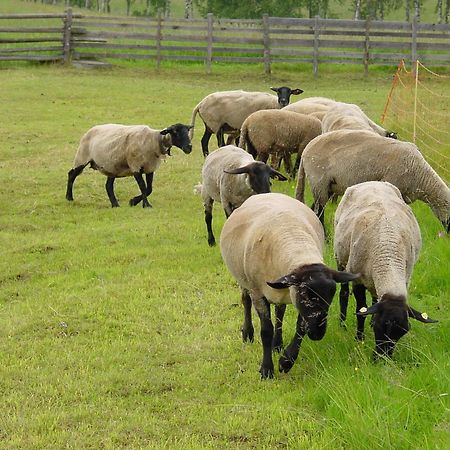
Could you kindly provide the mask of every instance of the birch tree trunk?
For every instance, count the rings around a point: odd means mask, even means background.
[[[414,0],[414,4],[415,16],[417,20],[417,22],[420,22],[420,18],[421,10],[420,0]]]
[[[187,19],[189,19],[193,17],[193,4],[192,0],[185,0],[185,12],[184,17]]]
[[[437,21],[440,25],[442,22],[442,12],[443,14],[442,5],[442,0],[438,0],[437,3]]]
[[[361,0],[356,0],[355,11],[354,20],[360,20],[361,16]]]

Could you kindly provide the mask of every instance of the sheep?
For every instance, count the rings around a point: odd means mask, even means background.
[[[421,200],[427,203],[449,233],[450,225],[450,191],[446,184],[425,160],[415,144],[380,136],[370,131],[341,130],[325,133],[315,138],[308,144],[303,153],[298,175],[295,197],[303,203],[304,199],[305,175],[308,180],[314,199],[314,209],[324,224],[324,208],[329,198],[342,195],[347,187],[366,181],[388,181],[399,189],[406,203],[411,203],[416,200]]]
[[[386,130],[371,120],[362,110],[358,105],[340,102],[336,102],[335,106],[331,106],[322,118],[322,132],[335,131],[343,129],[364,130],[371,130],[380,135],[386,137],[397,138],[397,134],[394,132]]]
[[[382,355],[391,357],[396,343],[409,329],[408,316],[424,323],[433,323],[438,321],[429,318],[425,313],[421,313],[407,304],[407,292],[410,278],[421,248],[421,236],[419,226],[410,207],[406,205],[398,188],[388,182],[370,181],[351,186],[347,189],[337,209],[334,221],[335,228],[334,251],[338,269],[361,274],[359,279],[353,281],[353,293],[356,299],[357,321],[357,340],[364,340],[364,322],[367,315],[374,315],[373,326],[376,344],[374,354],[375,359]],[[341,322],[345,321],[349,294],[348,283],[342,283],[340,293]],[[374,301],[371,307],[367,308],[365,293],[366,289],[370,292]]]
[[[211,135],[216,133],[218,145],[220,147],[225,145],[223,133],[232,134],[232,138],[236,138],[243,123],[247,116],[256,111],[263,109],[279,109],[289,104],[290,96],[302,94],[303,90],[299,89],[292,89],[283,86],[278,88],[272,87],[270,89],[276,92],[277,96],[266,93],[258,92],[249,92],[241,90],[227,91],[216,92],[208,95],[197,104],[192,113],[190,138],[193,139],[194,128],[196,115],[199,114],[203,121],[205,126],[205,131],[201,141],[204,158],[209,154],[208,145]]]
[[[337,283],[349,282],[357,278],[359,274],[339,272],[328,267],[323,263],[324,233],[319,220],[309,208],[287,195],[275,193],[269,193],[251,196],[228,218],[222,230],[220,241],[221,254],[227,267],[240,286],[242,301],[244,305],[244,322],[242,332],[243,340],[252,339],[254,330],[251,320],[251,303],[255,308],[261,321],[261,337],[263,349],[263,357],[260,369],[261,378],[273,378],[274,368],[272,357],[272,344],[274,336],[274,330],[270,315],[270,303],[278,305],[294,304],[298,311],[296,331],[292,340],[279,359],[279,372],[288,372],[292,367],[298,355],[301,342],[305,335],[314,340],[321,340],[325,334],[328,310],[334,295]],[[281,328],[277,330],[281,340]]]
[[[295,102],[288,105],[284,108],[286,110],[304,114],[311,115],[322,121],[323,117],[329,109],[329,108],[334,106],[337,102],[335,100],[323,97],[307,97]]]
[[[371,129],[382,136],[388,137],[397,138],[397,133],[386,130],[375,123],[364,113],[360,107],[354,104],[335,101],[335,100],[323,97],[307,97],[291,104],[285,107],[285,110],[311,115],[322,121],[322,132],[333,131],[340,129]]]
[[[152,207],[147,198],[151,193],[154,172],[169,153],[172,145],[182,149],[184,153],[189,154],[192,148],[188,134],[190,126],[177,123],[162,130],[154,130],[145,125],[133,125],[129,126],[116,124],[97,125],[86,132],[81,139],[74,161],[73,167],[68,173],[66,199],[73,202],[73,183],[87,165],[107,176],[106,189],[112,207],[118,207],[119,203],[114,193],[114,182],[116,177],[124,177],[133,175],[140,189],[141,194],[129,200],[129,204],[135,207],[142,199],[143,207]],[[146,181],[142,178],[144,173],[146,177]]]
[[[321,122],[316,118],[303,114],[284,110],[262,110],[250,114],[244,122],[241,128],[241,134],[239,144],[240,148],[247,148],[247,151],[264,162],[267,162],[270,155],[281,154],[284,158],[287,172],[294,177],[299,165],[302,152],[306,146],[310,141],[321,133]],[[290,158],[292,153],[297,153],[296,162],[292,170]]]
[[[212,228],[212,214],[214,201],[220,201],[227,217],[249,197],[255,194],[270,192],[270,177],[276,177],[283,182],[287,180],[283,175],[262,162],[256,162],[250,154],[235,146],[228,145],[213,152],[206,157],[202,170],[202,185],[196,187],[201,189],[201,193],[205,210],[205,218],[208,234],[208,244],[213,247],[216,243]]]

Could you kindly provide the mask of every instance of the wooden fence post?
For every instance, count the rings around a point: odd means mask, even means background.
[[[71,59],[71,47],[72,13],[72,8],[68,8],[65,12],[66,15],[64,19],[63,42],[63,58],[65,64],[70,63]]]
[[[313,55],[313,70],[314,78],[317,78],[318,73],[319,59],[319,16],[315,16],[314,29],[314,34]]]
[[[207,17],[207,56],[206,60],[207,72],[209,75],[211,72],[212,55],[213,49],[213,14],[208,12]]]
[[[159,70],[161,62],[162,56],[161,58],[162,37],[162,9],[158,7],[157,16],[157,22],[156,43],[156,65],[158,70]]]
[[[262,23],[263,25],[263,40],[264,44],[263,57],[264,62],[265,74],[270,74],[271,72],[271,60],[270,47],[269,24],[269,19],[268,14],[264,14]]]
[[[415,75],[417,56],[417,34],[418,24],[417,17],[418,16],[414,15],[412,23],[412,30],[411,51],[411,68],[413,75]]]
[[[369,65],[370,55],[370,35],[369,37],[370,29],[370,20],[369,16],[366,20],[365,25],[365,32],[364,53],[364,74],[367,79],[368,76]]]

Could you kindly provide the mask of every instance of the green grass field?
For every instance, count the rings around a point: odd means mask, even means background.
[[[386,449],[446,449],[450,447],[449,398],[449,238],[440,234],[442,227],[425,204],[413,204],[423,234],[423,249],[410,286],[410,303],[441,322],[429,326],[414,321],[411,331],[399,342],[393,361],[372,364],[373,336],[369,327],[365,344],[354,342],[355,320],[350,313],[347,331],[338,325],[338,299],[331,306],[327,335],[321,342],[304,341],[298,361],[289,374],[276,374],[274,380],[260,381],[258,370],[262,353],[257,319],[255,344],[242,344],[240,333],[243,312],[238,287],[222,263],[219,248],[208,248],[201,201],[192,188],[200,181],[202,125],[198,119],[191,156],[174,149],[172,157],[156,172],[150,210],[129,207],[127,202],[138,190],[132,178],[116,180],[116,194],[122,206],[112,210],[106,195],[103,175],[88,169],[75,182],[73,204],[64,200],[66,180],[80,136],[91,126],[102,123],[146,123],[158,129],[177,122],[189,123],[192,109],[201,98],[212,91],[238,88],[267,91],[271,84],[304,88],[304,96],[322,95],[360,104],[371,117],[380,118],[393,73],[374,70],[366,81],[360,72],[325,71],[314,81],[308,69],[278,70],[276,76],[265,78],[260,67],[220,67],[207,77],[202,66],[166,66],[159,73],[150,68],[117,67],[104,72],[61,67],[5,64],[0,67],[0,278],[0,447],[7,449],[113,448],[184,449],[211,448]],[[285,319],[285,342],[293,336],[295,315],[291,306]],[[274,182],[273,190],[293,195],[295,183]],[[213,224],[217,238],[225,217],[217,204]],[[334,267],[330,242],[327,248],[326,261]],[[333,205],[327,208],[327,227],[331,228]]]

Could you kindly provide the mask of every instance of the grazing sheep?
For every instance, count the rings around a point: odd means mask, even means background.
[[[303,114],[311,115],[315,117],[320,120],[322,120],[323,116],[327,113],[330,108],[334,106],[337,102],[335,100],[323,97],[307,97],[295,102],[288,105],[284,108],[286,110]]]
[[[206,157],[202,170],[202,178],[201,193],[205,210],[205,218],[208,234],[208,244],[212,247],[216,244],[212,229],[212,214],[214,201],[220,201],[227,217],[249,197],[255,194],[270,192],[270,177],[276,177],[280,180],[287,181],[284,176],[267,165],[261,162],[256,162],[250,154],[235,146],[228,145],[213,152]]]
[[[334,221],[335,227],[334,250],[338,269],[361,274],[358,280],[353,281],[353,293],[356,299],[357,321],[357,340],[363,340],[365,316],[374,314],[373,326],[376,343],[374,357],[381,355],[392,356],[396,342],[409,330],[408,316],[427,324],[436,322],[407,304],[407,290],[412,272],[421,248],[421,236],[419,226],[412,211],[403,200],[400,191],[393,185],[387,182],[371,181],[351,186],[346,191],[337,209]],[[349,292],[348,283],[342,283],[340,294],[341,322],[345,321]],[[371,293],[374,300],[373,305],[367,309],[365,294],[366,288]]]
[[[245,318],[243,328],[243,340],[253,336],[253,326],[251,322],[251,302],[255,308],[261,321],[261,337],[263,348],[263,356],[260,372],[262,378],[272,378],[274,371],[272,356],[272,346],[274,330],[270,315],[270,303],[278,305],[294,304],[298,311],[296,331],[292,341],[279,358],[279,371],[288,373],[297,358],[302,339],[307,334],[311,340],[321,340],[325,334],[328,310],[334,295],[337,282],[349,282],[360,276],[336,271],[323,264],[324,232],[319,220],[309,208],[289,196],[274,193],[251,196],[227,220],[222,230],[220,244],[223,260],[241,288]]]
[[[239,146],[245,149],[255,157],[266,163],[269,157],[278,154],[284,157],[287,172],[294,177],[299,165],[301,156],[305,147],[312,139],[321,134],[322,129],[320,120],[304,114],[297,113],[283,110],[264,110],[258,111],[249,115],[242,125]],[[298,154],[294,167],[292,169],[290,158],[293,153]]]
[[[119,204],[113,189],[115,178],[133,175],[142,193],[129,201],[131,206],[136,206],[142,199],[143,207],[152,207],[146,198],[152,193],[153,174],[169,153],[172,145],[182,149],[185,154],[191,153],[192,147],[188,134],[190,126],[179,124],[173,125],[160,131],[152,129],[145,125],[135,125],[129,126],[114,124],[107,124],[93,127],[82,137],[75,157],[73,167],[68,173],[66,200],[73,201],[73,195],[72,191],[74,181],[87,165],[107,176],[106,191],[113,207],[118,207]],[[144,173],[146,177],[146,181],[142,178]]]
[[[348,187],[367,181],[388,181],[399,189],[406,203],[421,200],[427,203],[449,233],[450,225],[450,190],[445,183],[426,161],[418,149],[414,144],[380,136],[370,131],[340,130],[323,134],[311,141],[304,150],[299,170],[295,197],[304,202],[305,175],[308,180],[314,199],[314,210],[324,224],[323,212],[329,198],[342,195]]]
[[[397,136],[396,133],[386,130],[371,120],[362,110],[358,105],[340,102],[336,102],[334,106],[330,107],[322,119],[322,132],[335,131],[343,129],[364,130],[372,130],[381,136],[395,138],[396,140]]]
[[[196,105],[192,113],[190,138],[193,138],[194,127],[196,115],[199,114],[203,121],[205,126],[205,131],[201,141],[204,158],[209,154],[208,145],[211,135],[216,134],[219,148],[225,145],[224,137],[224,133],[231,134],[233,139],[237,138],[240,129],[247,116],[256,111],[263,109],[278,109],[288,105],[291,95],[298,95],[304,92],[300,89],[291,89],[288,87],[272,88],[270,89],[277,92],[277,96],[266,93],[258,92],[249,92],[240,90],[216,92],[208,95]],[[230,138],[226,143],[231,143]]]

